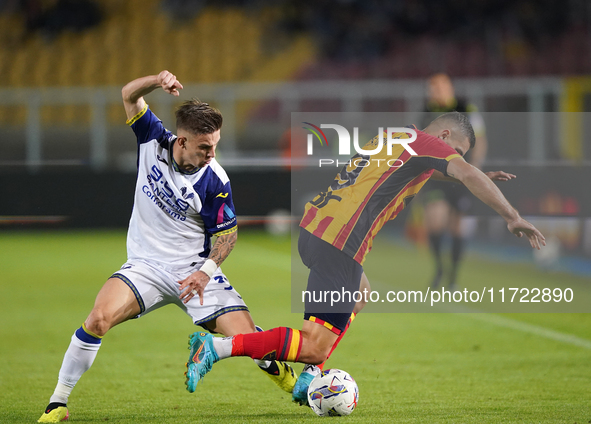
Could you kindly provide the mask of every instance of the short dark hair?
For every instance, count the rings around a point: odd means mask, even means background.
[[[468,138],[470,143],[470,148],[474,148],[476,140],[474,130],[467,115],[456,111],[452,112],[444,113],[432,121],[430,125],[433,123],[438,123],[447,122],[455,124],[459,129],[461,134]]]
[[[210,134],[222,128],[223,118],[221,112],[208,104],[194,98],[185,102],[176,109],[175,113],[177,130],[182,129],[190,132],[195,135]]]

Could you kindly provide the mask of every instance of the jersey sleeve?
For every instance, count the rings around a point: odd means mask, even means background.
[[[201,214],[204,224],[205,230],[212,235],[219,236],[231,233],[237,231],[237,221],[232,196],[231,186],[229,181],[224,184],[220,180],[218,184],[213,184],[208,190],[201,210]]]
[[[161,121],[149,108],[147,103],[140,112],[126,122],[133,130],[137,138],[138,145],[148,142],[155,139],[163,148],[168,148],[169,143],[174,137],[174,135],[164,127]]]
[[[417,155],[413,157],[413,161],[420,163],[425,169],[434,169],[439,171],[448,177],[447,170],[448,163],[453,159],[463,157],[454,150],[454,149],[438,138],[427,134],[421,131],[417,131],[417,140],[411,144],[412,148],[416,151]]]

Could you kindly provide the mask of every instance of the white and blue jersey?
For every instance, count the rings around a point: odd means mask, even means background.
[[[127,239],[128,259],[139,259],[156,262],[168,267],[180,267],[202,264],[209,255],[211,244],[211,236],[227,234],[238,230],[229,179],[223,168],[213,159],[211,163],[190,173],[184,173],[178,167],[173,158],[172,150],[177,137],[169,131],[165,129],[161,122],[146,105],[140,113],[128,121],[137,138],[138,148],[138,169],[133,211],[131,216]]]

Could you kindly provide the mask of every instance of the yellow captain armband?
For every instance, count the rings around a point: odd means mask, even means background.
[[[215,234],[212,235],[217,237],[225,235],[230,234],[237,231],[238,228],[239,227],[235,226],[231,228],[230,229],[215,233]]]
[[[126,124],[131,126],[132,125],[144,115],[148,109],[148,105],[146,102],[142,110],[133,117],[127,120],[126,123]]]

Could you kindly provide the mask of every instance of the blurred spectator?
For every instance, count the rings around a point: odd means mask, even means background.
[[[60,0],[52,7],[42,12],[40,11],[39,2],[35,0],[25,0],[23,3],[23,10],[26,16],[28,32],[40,30],[46,38],[50,40],[54,38],[64,31],[69,30],[79,32],[90,28],[99,24],[102,19],[102,14],[98,4],[91,0]]]
[[[162,0],[161,4],[161,8],[169,15],[171,19],[178,21],[189,21],[198,15],[207,5],[207,0]]]
[[[463,0],[448,1],[434,0],[344,0],[339,1],[323,0],[287,0],[282,3],[285,17],[282,26],[285,31],[298,31],[305,30],[313,32],[325,55],[334,59],[361,59],[381,56],[387,52],[396,49],[396,43],[407,38],[424,36],[466,41],[490,42],[491,32],[498,40],[504,37],[522,39],[532,46],[537,47],[549,37],[557,37],[577,19],[581,20],[581,13],[572,13],[574,8],[586,13],[582,19],[589,19],[589,6],[585,0],[572,0],[568,8],[563,1],[551,0],[483,0],[479,1]]]
[[[441,181],[428,181],[421,195],[425,202],[424,221],[430,246],[435,262],[435,274],[431,283],[432,288],[437,289],[442,282],[444,275],[444,267],[442,243],[447,232],[451,235],[450,260],[445,287],[451,290],[455,289],[457,274],[464,249],[464,241],[461,226],[461,220],[470,204],[471,194],[463,185]],[[461,99],[456,98],[453,85],[448,75],[444,74],[435,74],[428,80],[428,91],[429,97],[425,110],[425,118],[422,123],[422,128],[426,127],[432,120],[443,113],[454,111],[466,113],[469,117],[476,136],[476,144],[465,156],[466,160],[476,167],[481,168],[487,149],[487,143],[483,118],[478,112],[475,106]]]

